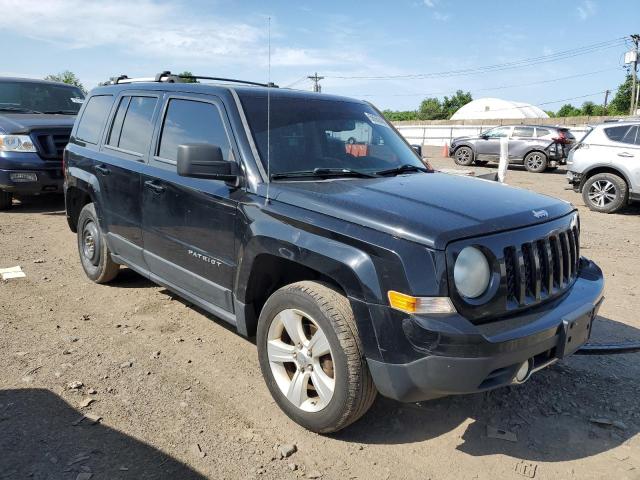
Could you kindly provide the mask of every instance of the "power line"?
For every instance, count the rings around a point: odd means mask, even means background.
[[[321,86],[318,82],[326,77],[320,76],[319,77],[317,72],[316,71],[315,75],[306,77],[310,80],[314,82],[314,90],[312,91],[320,93],[321,91]]]
[[[522,84],[503,85],[501,86],[476,89],[471,90],[472,92],[489,91],[525,87],[548,83],[587,76],[615,70],[620,70],[622,67],[615,67],[606,69],[578,74],[563,77]],[[398,97],[421,96],[427,97],[432,96],[446,95],[455,94],[457,90],[455,91],[420,93],[392,94],[360,94],[359,97],[368,97],[383,96]],[[461,91],[465,89],[457,89]]]
[[[625,45],[626,37],[621,37],[615,39],[559,52],[552,54],[522,59],[510,62],[463,69],[417,74],[389,75],[367,76],[327,76],[326,78],[349,80],[375,80],[408,79],[444,78],[448,77],[500,71],[516,68],[522,68],[566,59],[595,52],[601,50]]]

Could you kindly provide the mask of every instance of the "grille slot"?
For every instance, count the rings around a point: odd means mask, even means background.
[[[58,130],[53,131],[39,131],[32,134],[35,138],[35,142],[37,147],[38,152],[43,159],[62,161],[63,152],[70,138],[71,129]]]
[[[561,293],[569,287],[577,276],[579,260],[579,233],[576,226],[538,240],[504,248],[505,274],[507,309],[529,306]]]

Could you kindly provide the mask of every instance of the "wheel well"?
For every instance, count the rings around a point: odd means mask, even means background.
[[[257,320],[264,305],[273,292],[286,285],[305,280],[310,280],[322,282],[331,286],[346,296],[343,288],[332,278],[318,271],[284,258],[268,254],[261,254],[254,260],[251,273],[247,283],[245,302],[252,310]],[[255,326],[248,332],[249,336],[255,335]]]
[[[90,195],[85,191],[75,187],[71,187],[66,190],[65,201],[67,213],[67,220],[70,228],[74,233],[77,232],[77,224],[80,212],[84,206],[92,202]]]
[[[629,188],[629,183],[627,179],[623,173],[616,169],[611,167],[603,166],[601,167],[597,167],[590,170],[584,174],[580,184],[580,192],[583,188],[588,179],[595,175],[603,173],[607,173],[615,175],[623,179]]]

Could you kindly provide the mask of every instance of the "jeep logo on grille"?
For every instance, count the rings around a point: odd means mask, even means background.
[[[535,218],[545,218],[549,216],[548,212],[545,210],[532,210],[532,213]]]

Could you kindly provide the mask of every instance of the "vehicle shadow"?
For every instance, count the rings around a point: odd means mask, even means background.
[[[125,434],[88,419],[78,423],[83,415],[55,394],[45,389],[0,389],[0,476],[7,479],[20,478],[81,478],[80,474],[85,473],[85,478],[100,479],[148,478],[161,479],[202,479],[206,478],[171,456]]]
[[[521,459],[552,462],[580,459],[613,449],[640,432],[640,424],[635,405],[640,393],[639,368],[621,369],[618,361],[604,361],[600,356],[574,356],[537,373],[524,385],[512,386],[478,394],[457,396],[405,405],[379,396],[372,408],[361,421],[334,435],[339,440],[369,444],[401,444],[425,441],[455,430],[460,432],[458,450],[473,456],[502,454]],[[640,340],[640,330],[609,319],[603,319],[597,330],[607,334],[603,337],[594,334],[593,342],[606,341]],[[638,365],[640,353],[625,355],[629,365]],[[494,428],[506,433],[510,440],[495,437]]]
[[[65,209],[64,196],[59,194],[47,194],[43,195],[18,197],[18,199],[14,199],[11,211],[25,213],[42,213],[50,215],[65,215]]]

